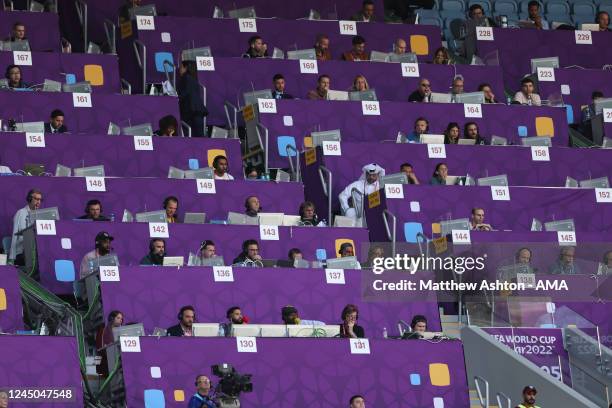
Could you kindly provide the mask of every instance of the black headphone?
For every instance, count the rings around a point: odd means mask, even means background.
[[[215,246],[214,242],[211,240],[205,240],[201,242],[200,248],[200,252],[207,246]]]
[[[228,161],[227,157],[226,157],[223,155],[217,155],[213,160],[212,166],[215,170],[216,169],[219,161],[223,159],[227,161],[226,162]],[[228,164],[228,170],[229,168],[229,162]]]
[[[182,320],[183,319],[183,315],[186,310],[190,310],[194,312],[194,321],[195,319],[195,310],[193,306],[189,305],[181,307],[181,308],[177,317],[178,320]]]
[[[167,206],[170,201],[175,201],[177,204],[178,207],[179,199],[174,196],[168,196],[170,197],[166,197],[163,202],[163,208],[166,209],[167,209]]]
[[[26,199],[27,203],[29,203],[31,202],[33,198],[33,194],[37,193],[38,191],[34,189],[32,189],[28,191]]]
[[[341,245],[339,249],[338,254],[340,254],[341,255],[343,251],[349,247],[353,247],[352,243],[346,242],[342,244]]]
[[[18,65],[10,64],[6,69],[5,73],[5,77],[6,79],[10,79],[9,74],[10,70],[14,68],[18,68],[21,74],[21,69]]]
[[[88,214],[89,208],[93,205],[100,205],[100,212],[102,212],[102,208],[101,203],[99,200],[94,199],[88,201],[85,208],[84,213]]]
[[[259,246],[259,245],[256,240],[252,239],[251,239],[244,241],[242,245],[242,249],[243,253],[247,253],[248,246],[254,244]]]
[[[154,238],[150,240],[149,247],[149,252],[153,252],[154,248],[154,244],[155,242],[160,241],[164,243],[164,251],[165,249],[165,240],[164,240],[160,238]]]

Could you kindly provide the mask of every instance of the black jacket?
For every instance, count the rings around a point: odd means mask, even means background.
[[[182,328],[180,324],[178,324],[176,325],[171,327],[167,329],[167,336],[181,337],[184,336],[184,333]]]
[[[275,99],[294,99],[294,97],[293,96],[289,94],[284,92],[281,94],[277,93],[279,92],[275,90],[272,93],[272,97]]]
[[[365,338],[365,333],[364,328],[358,325],[356,323],[353,327],[353,332],[357,337],[358,338]],[[344,324],[340,324],[340,337],[344,338],[349,337],[347,332],[346,334],[344,328],[344,327]]]
[[[179,107],[182,119],[194,116],[208,116],[208,111],[204,104],[200,89],[199,83],[197,79],[188,74],[184,74],[178,79],[177,88],[177,92],[179,96]]]
[[[44,126],[44,133],[52,133],[51,123],[45,123]],[[63,124],[60,128],[56,129],[56,133],[64,133],[68,131],[68,128],[64,125]]]
[[[141,265],[149,266],[153,266],[154,265],[159,266],[163,265],[163,256],[155,256],[154,254],[150,253],[141,259],[140,264]]]

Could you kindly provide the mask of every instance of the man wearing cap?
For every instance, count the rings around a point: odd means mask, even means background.
[[[366,196],[379,190],[380,188],[379,178],[385,175],[385,170],[375,163],[371,163],[362,167],[362,174],[359,179],[348,185],[339,195],[339,199],[342,211],[342,214],[348,217],[357,218],[357,213],[355,209],[361,207],[362,196],[358,197],[360,201],[356,203],[352,202],[351,192],[355,189],[362,195]]]
[[[80,278],[84,277],[93,271],[92,262],[93,261],[100,257],[105,256],[110,254],[112,250],[111,243],[114,239],[108,232],[102,231],[96,235],[95,242],[95,249],[85,254],[81,262],[80,271]]]
[[[524,399],[523,403],[519,404],[516,408],[539,408],[536,404],[535,406],[536,399],[535,397],[537,393],[536,387],[532,386],[526,386],[523,390],[522,395],[523,393],[523,399]]]

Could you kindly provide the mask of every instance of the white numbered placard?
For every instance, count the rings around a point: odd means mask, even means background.
[[[72,93],[73,99],[73,106],[76,107],[83,107],[90,108],[92,107],[92,103],[91,94],[87,93]]]
[[[139,337],[133,336],[121,336],[120,339],[121,352],[141,352],[141,347],[139,339]]]
[[[604,108],[602,114],[603,112],[603,120],[608,123],[612,122],[612,109],[610,108]]]
[[[468,230],[452,230],[451,235],[452,233],[452,240],[453,244],[471,244],[471,238],[470,231]]]
[[[303,59],[299,60],[300,69],[300,73],[305,74],[318,74],[318,65],[317,60],[316,60]]]
[[[477,27],[476,30],[476,34],[477,40],[482,41],[494,41],[494,37],[493,28],[491,27]]]
[[[403,186],[402,184],[385,184],[385,195],[387,199],[404,199],[404,195]]]
[[[279,240],[279,231],[278,226],[274,225],[260,225],[260,239],[263,240]]]
[[[482,112],[482,108],[481,104],[464,104],[464,116],[467,118],[481,118],[483,117]]]
[[[548,146],[531,146],[531,150],[532,160],[535,161],[550,161],[550,157],[549,150]]]
[[[325,269],[326,281],[329,284],[340,284],[344,285],[345,283],[345,277],[344,270],[342,269]]]
[[[418,63],[401,63],[402,76],[405,77],[420,77],[419,67]]]
[[[237,347],[237,351],[240,352],[257,353],[257,347],[256,338],[254,337],[249,337],[237,336],[236,339]]]
[[[357,25],[355,21],[340,20],[339,23],[340,34],[343,35],[357,35]]]
[[[233,268],[230,266],[213,266],[213,276],[215,282],[234,282]]]
[[[153,151],[153,140],[151,136],[134,136],[134,142],[135,150],[148,151]]]
[[[33,65],[32,64],[32,55],[30,51],[13,51],[13,61],[14,65],[29,66]]]
[[[36,229],[37,235],[51,235],[53,236],[57,234],[56,229],[55,220],[36,220]]]
[[[595,188],[596,200],[596,202],[601,203],[612,203],[612,189],[610,188]]]
[[[146,30],[155,30],[155,25],[154,16],[136,16],[137,28],[139,31]]]
[[[258,99],[258,107],[259,113],[277,113],[276,99]]]
[[[200,71],[215,71],[214,59],[213,57],[197,56],[196,59],[197,70]]]
[[[491,188],[492,200],[497,201],[510,201],[510,197],[509,188],[506,186],[491,186]]]
[[[446,158],[445,144],[429,144],[427,145],[428,153],[428,157],[431,158]]]
[[[105,184],[105,178],[103,177],[86,177],[85,179],[87,192],[88,191],[97,192],[104,192],[106,191]]]
[[[363,115],[380,115],[380,105],[378,101],[362,101],[362,111]]]
[[[591,31],[576,30],[575,32],[575,36],[576,44],[587,44],[591,45],[593,43],[592,39],[592,35]]]
[[[119,267],[117,266],[100,266],[99,269],[100,277],[100,281],[111,282],[119,282],[120,280]]]
[[[558,242],[560,245],[564,245],[571,246],[576,245],[577,241],[576,240],[576,236],[574,231],[557,231],[558,238]]]
[[[26,146],[29,147],[39,147],[44,148],[45,146],[45,137],[44,133],[31,133],[29,132],[25,134],[26,142]]]
[[[543,82],[554,82],[555,80],[555,72],[553,67],[538,67],[537,69],[537,73],[538,81]]]
[[[257,28],[256,19],[252,18],[240,18],[239,20],[238,18],[239,27],[239,31],[242,32],[253,32],[253,33],[257,32]]]
[[[197,192],[201,194],[216,194],[216,184],[214,179],[196,179],[197,188]]]
[[[330,156],[341,156],[341,145],[339,141],[323,141],[322,144],[323,155]]]
[[[350,341],[350,346],[351,354],[370,354],[370,348],[369,341],[368,339],[360,338],[351,338]]]
[[[162,223],[150,222],[149,225],[149,232],[150,238],[169,238],[169,233],[168,224],[166,223]]]

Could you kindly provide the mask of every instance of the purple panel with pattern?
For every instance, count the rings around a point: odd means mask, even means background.
[[[23,329],[22,310],[21,292],[17,270],[11,266],[0,266],[0,332],[9,333]]]
[[[257,239],[260,244],[260,253],[264,259],[286,259],[289,249],[296,247],[301,249],[305,259],[316,260],[316,250],[320,248],[326,251],[327,257],[334,257],[336,250],[336,240],[347,239],[354,241],[357,256],[361,257],[366,254],[360,254],[362,244],[367,242],[368,238],[367,230],[356,228],[279,227],[280,241],[260,240],[259,226],[235,226],[208,224],[203,225],[169,224],[169,237],[166,241],[167,256],[184,256],[186,261],[190,252],[196,252],[204,239],[212,239],[216,244],[217,254],[224,257],[226,263],[230,263],[241,251],[242,242],[248,239]],[[38,259],[41,271],[41,283],[55,293],[72,293],[72,283],[57,282],[54,270],[54,261],[58,259],[71,260],[75,265],[77,276],[82,256],[93,249],[96,234],[101,231],[108,231],[114,238],[113,247],[118,256],[121,265],[137,265],[148,252],[149,240],[149,226],[145,223],[111,223],[71,222],[62,221],[56,222],[57,236],[37,236]],[[70,239],[62,243],[62,238]]]
[[[187,400],[195,392],[194,381],[196,374],[207,374],[216,385],[217,379],[211,374],[211,364],[230,363],[241,373],[253,374],[253,392],[240,395],[243,406],[288,407],[334,407],[347,406],[351,395],[363,394],[369,405],[377,407],[433,407],[435,397],[441,400],[435,406],[456,407],[469,406],[463,348],[459,340],[433,344],[424,341],[370,340],[371,355],[350,355],[349,341],[345,339],[281,339],[257,338],[257,353],[237,353],[236,339],[202,338],[195,339],[177,338],[149,338],[140,338],[141,353],[123,353],[122,358],[128,406],[144,406],[144,390],[162,390],[167,407],[185,407],[185,402],[174,401],[174,390],[183,390]],[[152,367],[160,367],[161,378],[152,378]]]
[[[389,335],[397,335],[397,322],[399,318],[409,322],[415,314],[421,314],[427,317],[429,331],[440,331],[438,306],[435,294],[430,291],[428,299],[415,295],[403,302],[382,302],[364,301],[361,295],[361,274],[369,271],[348,270],[344,271],[346,284],[327,284],[324,269],[248,268],[233,268],[234,282],[214,282],[212,268],[189,267],[180,270],[157,267],[120,267],[120,282],[101,282],[101,289],[105,315],[114,310],[122,310],[126,321],[143,322],[147,333],[151,333],[155,327],[169,327],[175,324],[177,312],[183,305],[190,304],[196,308],[199,323],[226,322],[226,312],[232,305],[239,305],[251,324],[282,324],[280,310],[289,303],[299,309],[301,319],[318,320],[330,324],[340,324],[340,314],[346,304],[356,304],[359,309],[359,323],[369,338],[382,338],[383,328],[387,328]]]
[[[153,140],[154,150],[148,152],[142,151],[138,152],[139,160],[135,160],[134,139],[130,136],[53,134],[45,138],[45,148],[26,148],[25,133],[6,132],[0,134],[3,147],[1,159],[1,164],[9,167],[14,171],[21,169],[28,163],[36,163],[43,164],[48,172],[54,173],[57,163],[73,168],[104,164],[106,177],[167,177],[170,165],[182,169],[189,169],[189,159],[197,159],[200,167],[208,166],[208,150],[225,150],[229,164],[229,172],[238,179],[242,179],[242,166],[240,144],[238,139],[180,138],[155,137]],[[75,137],[79,139],[79,143],[75,143]]]
[[[61,52],[58,14],[51,13],[26,12],[22,11],[0,11],[0,26],[5,30],[2,35],[3,40],[12,35],[12,28],[15,23],[20,22],[24,24],[26,29],[26,36],[29,41],[29,44],[32,51],[50,51]]]

